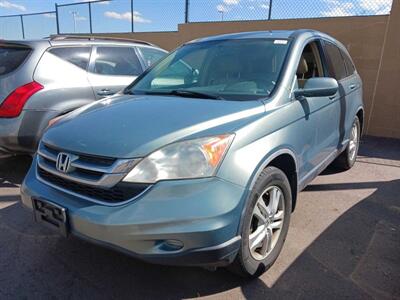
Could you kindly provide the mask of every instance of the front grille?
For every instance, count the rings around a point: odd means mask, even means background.
[[[131,199],[143,192],[149,185],[122,183],[123,179],[140,159],[119,159],[72,152],[65,152],[61,149],[41,143],[38,150],[37,167],[38,175],[43,182],[48,183],[63,190],[65,192],[82,195],[83,198],[97,202],[117,203]],[[57,167],[57,160],[61,152],[63,152],[61,158],[66,156],[69,157],[69,165],[66,170]]]
[[[83,177],[94,180],[99,180],[103,175],[103,173],[86,169],[80,168],[76,168],[74,172],[74,175]],[[44,158],[41,158],[47,165],[53,167],[51,168],[56,169],[56,162],[47,158],[43,157]]]
[[[72,152],[70,153],[79,155],[79,157],[80,161],[85,162],[91,164],[95,164],[101,166],[106,166],[104,167],[110,166],[117,160],[114,158],[100,156],[88,155],[77,153]],[[49,144],[43,144],[43,148],[55,155],[56,155],[63,150],[61,150],[56,148],[56,147],[48,145]]]
[[[97,156],[94,156],[80,155],[80,160],[88,163],[95,164],[103,166],[111,166],[116,160],[117,159],[101,157]]]
[[[38,174],[43,180],[63,189],[69,191],[97,200],[108,203],[116,203],[126,201],[133,198],[141,193],[149,187],[145,184],[118,183],[114,187],[107,189],[100,188],[77,183],[60,177],[46,171],[38,166]]]

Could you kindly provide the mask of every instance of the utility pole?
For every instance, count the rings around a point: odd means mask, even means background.
[[[221,21],[224,21],[224,9],[218,9],[218,11],[221,15]]]
[[[74,33],[76,33],[76,24],[77,26],[76,22],[78,14],[78,12],[76,11],[70,11],[71,15],[72,13],[74,28]]]

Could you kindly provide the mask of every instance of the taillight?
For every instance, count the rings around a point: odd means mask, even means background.
[[[31,96],[40,90],[44,87],[42,85],[36,82],[31,82],[19,87],[12,92],[3,102],[0,106],[0,117],[7,118],[11,118],[19,116],[25,104]]]

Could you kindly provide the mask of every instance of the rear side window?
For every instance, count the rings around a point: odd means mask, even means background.
[[[50,53],[70,63],[71,63],[80,68],[86,70],[88,66],[90,57],[91,48],[89,47],[56,47],[58,48],[53,48],[48,51]]]
[[[343,56],[347,73],[347,76],[350,76],[354,74],[355,72],[355,67],[347,53],[346,53],[343,51],[341,51],[342,56]]]
[[[346,77],[347,75],[345,64],[344,60],[341,54],[341,52],[339,48],[333,44],[328,42],[325,42],[325,49],[328,57],[329,75],[331,77],[336,78],[334,79],[340,80]]]
[[[126,76],[137,76],[143,72],[142,67],[133,47],[98,47],[94,66],[94,73],[103,75]]]
[[[165,52],[155,49],[151,48],[141,47],[139,49],[145,62],[147,68],[148,67],[152,65],[159,60],[165,56],[166,54]]]
[[[31,49],[25,47],[11,46],[1,46],[0,44],[0,76],[3,75],[7,74],[17,69],[24,61],[27,57],[31,51]]]

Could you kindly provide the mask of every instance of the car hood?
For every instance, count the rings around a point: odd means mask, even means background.
[[[43,137],[43,142],[66,151],[118,158],[126,158],[143,157],[163,146],[178,140],[219,134],[230,133],[257,117],[265,111],[263,103],[259,101],[230,101],[187,98],[163,96],[133,96],[123,95],[102,100],[74,111],[47,130]]]

